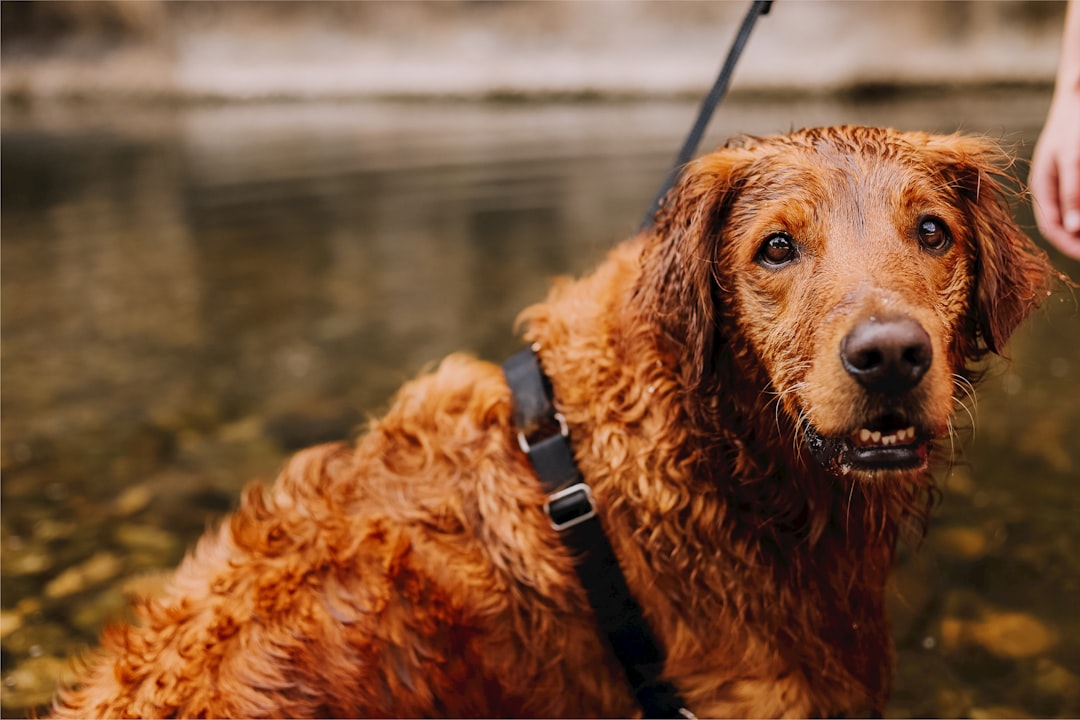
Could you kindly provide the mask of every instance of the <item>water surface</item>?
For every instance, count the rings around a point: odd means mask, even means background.
[[[585,271],[636,227],[697,108],[687,103],[492,104],[357,104],[228,106],[153,111],[103,107],[5,112],[2,134],[2,507],[1,518],[3,714],[21,714],[46,701],[66,658],[92,644],[103,622],[123,612],[125,591],[154,586],[157,571],[174,565],[196,536],[232,506],[249,479],[271,480],[284,456],[306,444],[353,435],[403,381],[450,351],[465,350],[496,361],[518,348],[512,324],[518,310],[542,297],[551,276]],[[1075,483],[1080,473],[1080,321],[1072,294],[1061,293],[1018,334],[1010,348],[1011,364],[995,364],[980,392],[977,429],[951,471],[926,544],[903,555],[893,604],[900,664],[890,714],[898,716],[1067,716],[1080,714],[1080,531]],[[996,91],[975,94],[943,93],[870,101],[731,101],[721,110],[706,146],[736,132],[771,133],[807,125],[855,123],[941,131],[989,132],[1029,154],[1050,98],[1047,92]],[[1078,266],[1053,255],[1059,266],[1079,278]]]

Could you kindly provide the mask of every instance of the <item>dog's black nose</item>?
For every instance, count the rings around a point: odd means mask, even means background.
[[[840,353],[842,362],[847,372],[869,391],[888,394],[902,393],[916,386],[931,365],[933,353],[929,336],[919,323],[908,317],[888,319],[871,319],[860,322],[842,341]]]

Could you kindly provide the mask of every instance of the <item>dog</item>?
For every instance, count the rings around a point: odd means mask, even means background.
[[[931,467],[952,438],[950,415],[969,390],[978,360],[1002,346],[1060,276],[1011,218],[1004,178],[1010,161],[994,142],[983,138],[844,126],[737,139],[689,164],[648,229],[619,246],[588,278],[558,281],[545,301],[526,310],[521,317],[568,429],[574,455],[630,588],[665,655],[662,674],[699,717],[880,716],[888,699],[894,654],[883,602],[899,537],[922,532],[935,493]],[[498,366],[455,354],[401,389],[387,412],[353,444],[329,444],[302,451],[289,461],[272,487],[249,486],[238,510],[202,539],[178,569],[164,598],[138,601],[138,624],[111,626],[75,684],[60,691],[52,712],[59,717],[634,716],[641,711],[601,635],[574,568],[575,560],[541,509],[546,496],[516,439],[510,390]]]

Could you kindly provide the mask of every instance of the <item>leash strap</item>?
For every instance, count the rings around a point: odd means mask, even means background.
[[[664,655],[644,617],[642,610],[630,591],[609,540],[601,525],[591,490],[580,474],[572,453],[566,421],[554,406],[551,387],[536,358],[534,347],[521,350],[502,364],[503,371],[513,395],[514,417],[519,444],[528,457],[547,494],[543,509],[563,542],[577,558],[575,568],[603,633],[622,667],[645,718],[693,718],[674,688],[659,677],[663,669]]]
[[[645,230],[651,225],[664,197],[677,181],[684,166],[688,163],[700,142],[707,126],[716,108],[726,94],[737,62],[743,51],[758,17],[769,13],[773,0],[754,0],[743,21],[716,80],[701,104],[698,115],[663,184],[642,221],[640,230]]]

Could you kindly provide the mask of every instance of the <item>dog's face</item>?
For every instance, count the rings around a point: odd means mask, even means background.
[[[1051,274],[1047,262],[1015,224],[994,178],[1003,157],[992,143],[981,139],[864,128],[821,128],[775,138],[747,139],[693,163],[661,216],[662,236],[679,246],[653,256],[667,259],[667,301],[683,306],[664,314],[671,337],[700,338],[703,345],[685,360],[702,368],[725,341],[712,339],[719,326],[745,345],[743,352],[763,371],[773,398],[816,460],[836,471],[872,478],[925,469],[934,441],[947,435],[956,397],[967,392],[965,364],[989,350],[999,350],[1018,323],[1044,298]],[[681,277],[671,269],[673,251],[688,271]]]

